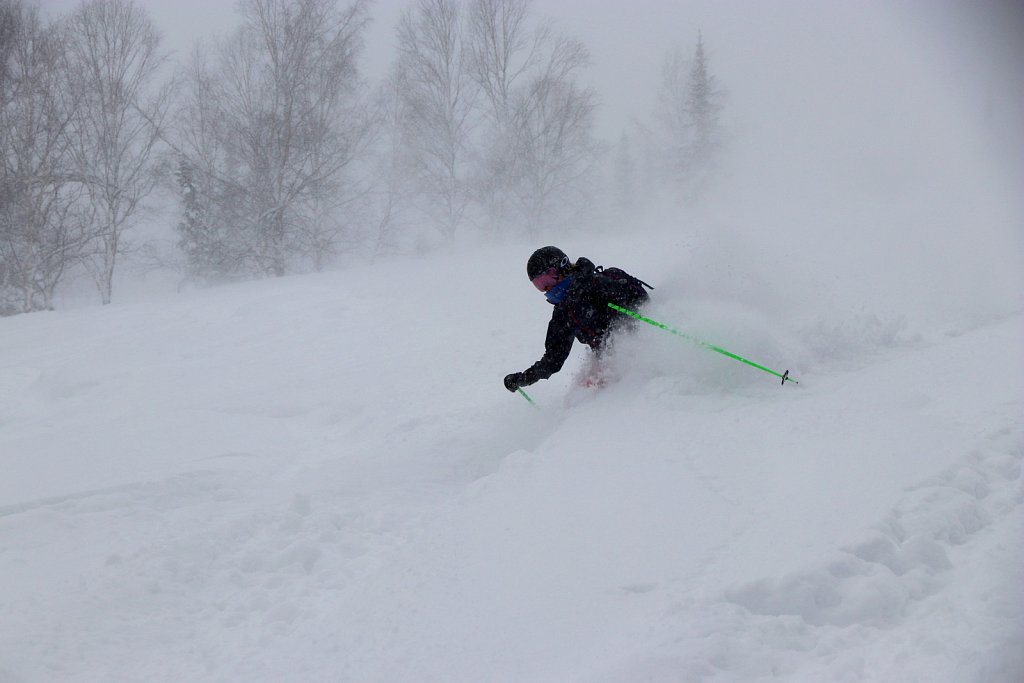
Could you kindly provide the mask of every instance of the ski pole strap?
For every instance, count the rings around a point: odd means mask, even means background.
[[[683,338],[691,342],[715,352],[746,364],[780,378],[784,385],[787,381],[799,385],[798,381],[789,376],[789,370],[780,373],[741,357],[722,348],[686,334],[672,327],[646,317],[609,302],[607,305],[614,310],[621,313]]]

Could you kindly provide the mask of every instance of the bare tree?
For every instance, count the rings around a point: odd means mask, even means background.
[[[591,132],[596,97],[592,90],[580,87],[570,80],[559,77],[537,77],[530,88],[523,93],[517,113],[514,139],[517,158],[513,177],[517,204],[529,235],[535,237],[564,220],[583,207],[593,182],[592,174],[598,148]]]
[[[52,308],[55,290],[70,269],[79,262],[90,241],[80,203],[83,186],[72,170],[68,132],[78,105],[68,84],[63,47],[66,40],[58,25],[43,22],[37,9],[17,0],[0,0],[0,313],[27,312]]]
[[[206,227],[204,248],[219,248],[220,272],[208,275],[256,274],[283,275],[298,261],[311,259],[314,266],[330,256],[344,230],[338,208],[352,196],[342,177],[367,142],[371,119],[359,98],[357,58],[367,17],[365,1],[361,0],[341,11],[334,0],[244,0],[240,5],[244,25],[216,49],[212,64],[202,50],[196,54],[187,77],[188,84],[178,124],[179,149],[192,168],[196,196],[215,225]]]
[[[397,31],[399,54],[393,77],[398,98],[398,121],[404,158],[417,187],[421,205],[447,239],[451,241],[463,220],[470,197],[468,186],[469,169],[467,162],[475,89],[466,69],[460,6],[456,0],[418,0],[417,4],[403,13]]]
[[[71,133],[78,171],[86,179],[95,222],[97,254],[90,265],[104,304],[111,302],[114,275],[119,259],[126,250],[125,233],[133,227],[142,203],[154,190],[159,179],[152,166],[161,128],[170,100],[170,87],[153,87],[165,59],[159,51],[160,36],[145,12],[130,0],[90,0],[78,7],[68,20],[68,46],[70,66],[79,101]]]
[[[477,152],[479,169],[475,181],[475,194],[496,231],[511,218],[512,191],[511,184],[517,159],[514,141],[515,134],[513,94],[515,88],[528,78],[529,73],[535,66],[545,33],[531,31],[528,23],[530,0],[473,0],[469,7],[467,44],[470,57],[470,71],[484,96],[485,133],[481,147]]]
[[[530,0],[474,0],[471,5],[469,42],[472,56],[472,72],[487,100],[486,116],[489,125],[485,133],[478,184],[479,198],[497,224],[511,218],[525,224],[532,235],[562,219],[580,206],[576,200],[585,195],[596,147],[591,131],[596,98],[594,91],[576,84],[577,73],[590,62],[584,44],[555,32],[548,22],[531,27],[529,19]]]
[[[496,124],[505,124],[513,114],[512,93],[517,84],[523,81],[539,61],[543,43],[548,39],[550,32],[546,27],[536,31],[530,31],[528,24],[530,0],[474,0],[469,7],[469,46],[472,73],[489,103],[488,114]]]
[[[396,251],[399,247],[399,234],[407,231],[406,214],[413,203],[410,196],[414,191],[410,182],[402,124],[403,109],[400,79],[392,77],[384,80],[375,96],[374,107],[376,121],[373,151],[366,170],[371,190],[368,196],[369,201],[370,247],[374,256]]]
[[[8,61],[12,58],[23,20],[20,5],[13,0],[1,0],[0,5],[0,88],[5,88],[10,74],[11,69]]]

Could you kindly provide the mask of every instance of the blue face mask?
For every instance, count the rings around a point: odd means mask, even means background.
[[[572,281],[572,277],[565,277],[544,295],[550,304],[559,304],[564,298]]]

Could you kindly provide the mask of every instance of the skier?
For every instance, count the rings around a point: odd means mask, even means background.
[[[543,357],[525,371],[512,373],[504,377],[504,385],[511,393],[549,377],[561,369],[571,350],[574,338],[589,346],[600,356],[612,331],[631,320],[607,306],[609,302],[633,311],[649,299],[646,288],[652,287],[617,268],[601,268],[585,257],[579,257],[574,264],[563,251],[553,246],[547,246],[536,250],[527,261],[527,274],[533,284],[555,308],[548,326]]]

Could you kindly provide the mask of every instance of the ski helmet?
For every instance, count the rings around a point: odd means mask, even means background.
[[[528,259],[527,268],[528,279],[532,280],[552,267],[558,267],[560,271],[565,269],[569,263],[568,256],[559,248],[552,246],[546,246],[536,250]]]

